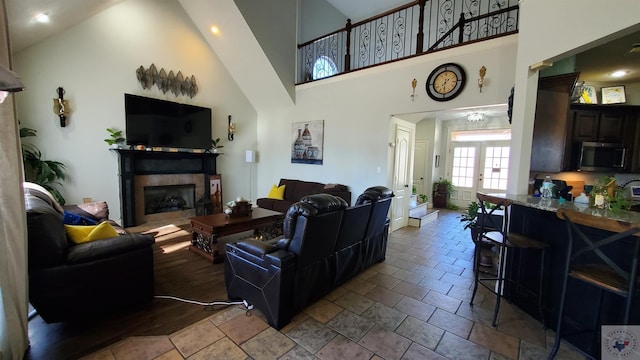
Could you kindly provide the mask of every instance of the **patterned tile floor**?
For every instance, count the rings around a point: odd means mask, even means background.
[[[167,336],[129,338],[89,355],[84,359],[226,359],[389,359],[493,359],[545,359],[553,341],[553,331],[543,329],[540,323],[507,302],[502,303],[497,328],[491,327],[492,310],[495,298],[480,289],[473,307],[469,305],[473,281],[472,264],[473,248],[468,231],[463,231],[457,212],[441,211],[437,220],[420,228],[406,227],[390,234],[386,260],[373,266],[297,315],[290,324],[278,332],[268,325],[259,311],[246,312],[241,306],[227,308],[200,322]],[[563,344],[557,359],[584,359],[581,355]]]

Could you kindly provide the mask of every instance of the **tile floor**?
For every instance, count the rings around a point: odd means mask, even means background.
[[[498,327],[494,328],[490,325],[495,298],[479,291],[473,308],[469,303],[472,285],[472,262],[473,248],[468,231],[463,231],[457,212],[444,210],[437,220],[420,228],[408,227],[392,233],[389,239],[386,261],[373,266],[297,315],[291,324],[277,332],[268,325],[259,311],[246,312],[241,306],[226,308],[204,320],[167,336],[135,337],[127,339],[89,355],[84,359],[226,359],[389,359],[493,359],[545,359],[553,341],[553,332],[542,328],[541,324],[507,302],[501,305]],[[585,358],[564,345],[556,359],[580,359]]]

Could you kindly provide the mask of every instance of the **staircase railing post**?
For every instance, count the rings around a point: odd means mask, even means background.
[[[459,31],[458,44],[462,44],[464,40],[463,38],[463,34],[465,25],[465,17],[464,12],[460,14],[460,19],[458,25]]]
[[[423,52],[424,34],[424,25],[426,2],[428,0],[419,0],[419,14],[418,27],[418,31],[416,39],[416,54],[419,54]]]
[[[345,27],[346,33],[346,48],[344,62],[344,71],[349,73],[350,69],[350,55],[351,33],[352,25],[350,19],[347,19],[347,22]]]

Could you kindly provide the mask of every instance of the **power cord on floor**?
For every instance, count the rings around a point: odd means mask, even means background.
[[[219,305],[223,305],[227,306],[234,305],[244,305],[247,311],[247,315],[255,307],[250,304],[245,300],[239,301],[223,301],[203,302],[181,298],[173,296],[165,295],[155,295],[154,298],[161,299],[165,299],[179,301],[187,303],[199,305],[207,307]]]

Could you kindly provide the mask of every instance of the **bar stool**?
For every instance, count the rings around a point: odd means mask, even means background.
[[[563,281],[557,321],[555,341],[548,358],[553,360],[559,349],[568,279],[572,278],[586,283],[620,296],[625,299],[625,310],[622,325],[628,325],[630,313],[638,281],[638,260],[640,252],[640,228],[629,223],[566,209],[559,209],[556,213],[558,218],[565,220],[568,231],[568,247],[563,276]],[[623,252],[625,259],[611,259],[611,254],[606,254],[607,249],[615,243],[625,239],[634,242],[633,251]],[[578,225],[609,231],[612,235],[604,235],[599,239],[590,239],[583,228],[578,227]]]
[[[471,307],[479,285],[483,286],[496,295],[496,301],[493,318],[492,326],[496,326],[505,281],[512,283],[518,288],[523,288],[536,297],[543,324],[544,324],[544,315],[542,311],[542,289],[543,285],[542,276],[544,272],[544,255],[547,244],[523,235],[510,231],[509,217],[511,209],[512,201],[503,197],[488,195],[478,191],[477,198],[481,211],[478,215],[478,233],[474,241],[475,246],[474,265],[474,288],[470,303]],[[528,249],[541,251],[537,293],[523,287],[519,280],[522,272],[522,259],[523,251],[520,251],[520,257],[509,259],[511,266],[507,267],[506,262],[511,249],[527,250]],[[488,246],[498,249],[498,259],[496,276],[480,277],[481,255],[481,249]],[[518,271],[518,280],[514,279],[515,275],[511,271],[515,266]]]

